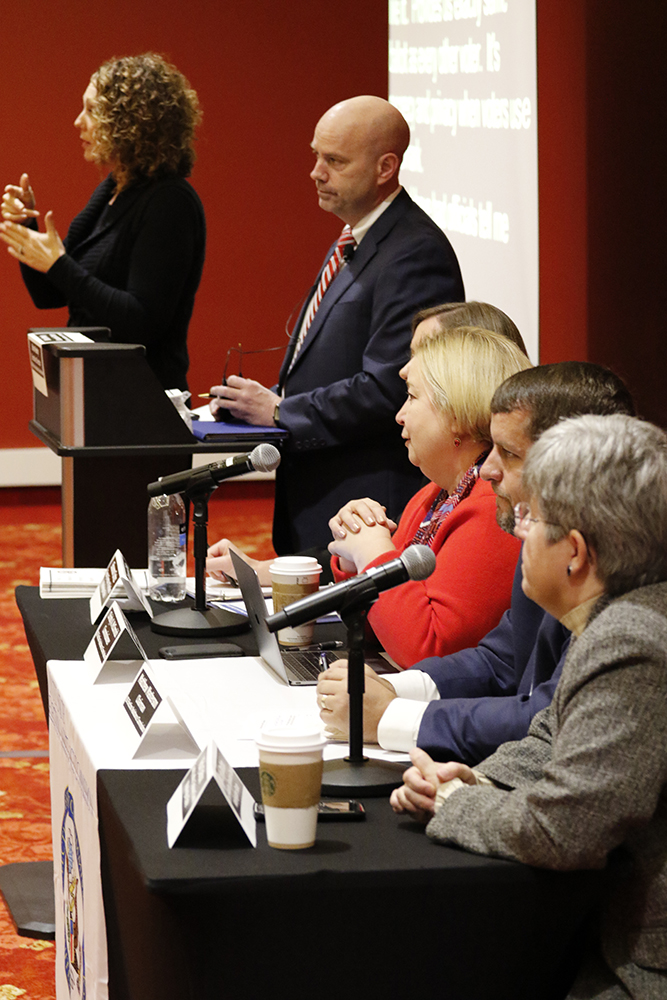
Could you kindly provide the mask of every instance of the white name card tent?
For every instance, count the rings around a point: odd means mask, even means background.
[[[214,742],[210,742],[180,783],[167,804],[167,840],[169,848],[173,848],[192,817],[198,804],[207,788],[212,785],[222,794],[218,797],[221,802],[226,802],[253,847],[257,846],[256,820],[254,814],[255,800],[235,771]]]
[[[127,719],[134,729],[136,744],[133,760],[140,756],[149,736],[155,736],[159,743],[159,730],[161,726],[170,729],[175,725],[183,731],[193,748],[200,749],[194,737],[184,721],[175,703],[166,691],[159,692],[148,663],[144,661],[123,703]]]
[[[95,684],[99,681],[105,665],[109,659],[120,660],[138,660],[145,661],[147,656],[139,639],[118,603],[114,601],[99,625],[96,629],[90,642],[84,653],[84,660],[96,669],[95,678]]]
[[[130,611],[146,611],[152,619],[153,611],[147,597],[134,577],[124,556],[118,548],[107,567],[100,583],[90,600],[90,609],[91,623],[95,624],[102,611],[121,590],[124,592],[124,609]]]

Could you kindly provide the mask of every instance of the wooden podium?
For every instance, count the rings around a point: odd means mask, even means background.
[[[55,343],[42,344],[43,373],[47,394],[33,387],[33,418],[29,427],[38,438],[62,458],[63,566],[105,567],[118,547],[132,567],[147,566],[147,484],[190,466],[192,452],[240,452],[266,438],[231,434],[213,443],[197,442],[146,362],[144,346],[108,343]]]

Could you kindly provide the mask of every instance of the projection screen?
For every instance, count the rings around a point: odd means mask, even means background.
[[[403,163],[401,180],[408,193],[446,232],[455,249],[462,268],[467,298],[487,301],[505,310],[519,326],[533,361],[538,362],[538,221],[536,41],[535,0],[389,0],[389,99],[403,114],[411,127],[411,142]]]

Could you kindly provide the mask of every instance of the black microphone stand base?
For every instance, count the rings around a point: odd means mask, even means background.
[[[388,796],[392,790],[403,783],[403,772],[410,764],[367,758],[360,762],[355,762],[345,759],[326,761],[323,766],[322,794],[328,796],[339,796],[345,798],[360,796],[375,797]]]
[[[228,636],[237,635],[248,630],[249,624],[247,617],[223,609],[207,608],[202,611],[192,608],[179,608],[161,614],[153,618],[151,622],[151,630],[160,634],[190,637],[201,637]]]

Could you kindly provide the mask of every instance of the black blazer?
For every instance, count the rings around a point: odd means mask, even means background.
[[[203,207],[194,189],[182,178],[170,177],[155,181],[140,180],[121,193],[112,206],[108,204],[115,186],[111,175],[97,187],[85,209],[73,220],[64,243],[67,252],[44,274],[22,265],[23,279],[37,308],[69,307],[69,326],[109,326],[113,342],[145,344],[148,362],[165,388],[187,388],[188,353],[186,343],[187,331],[204,262],[206,233]]]

